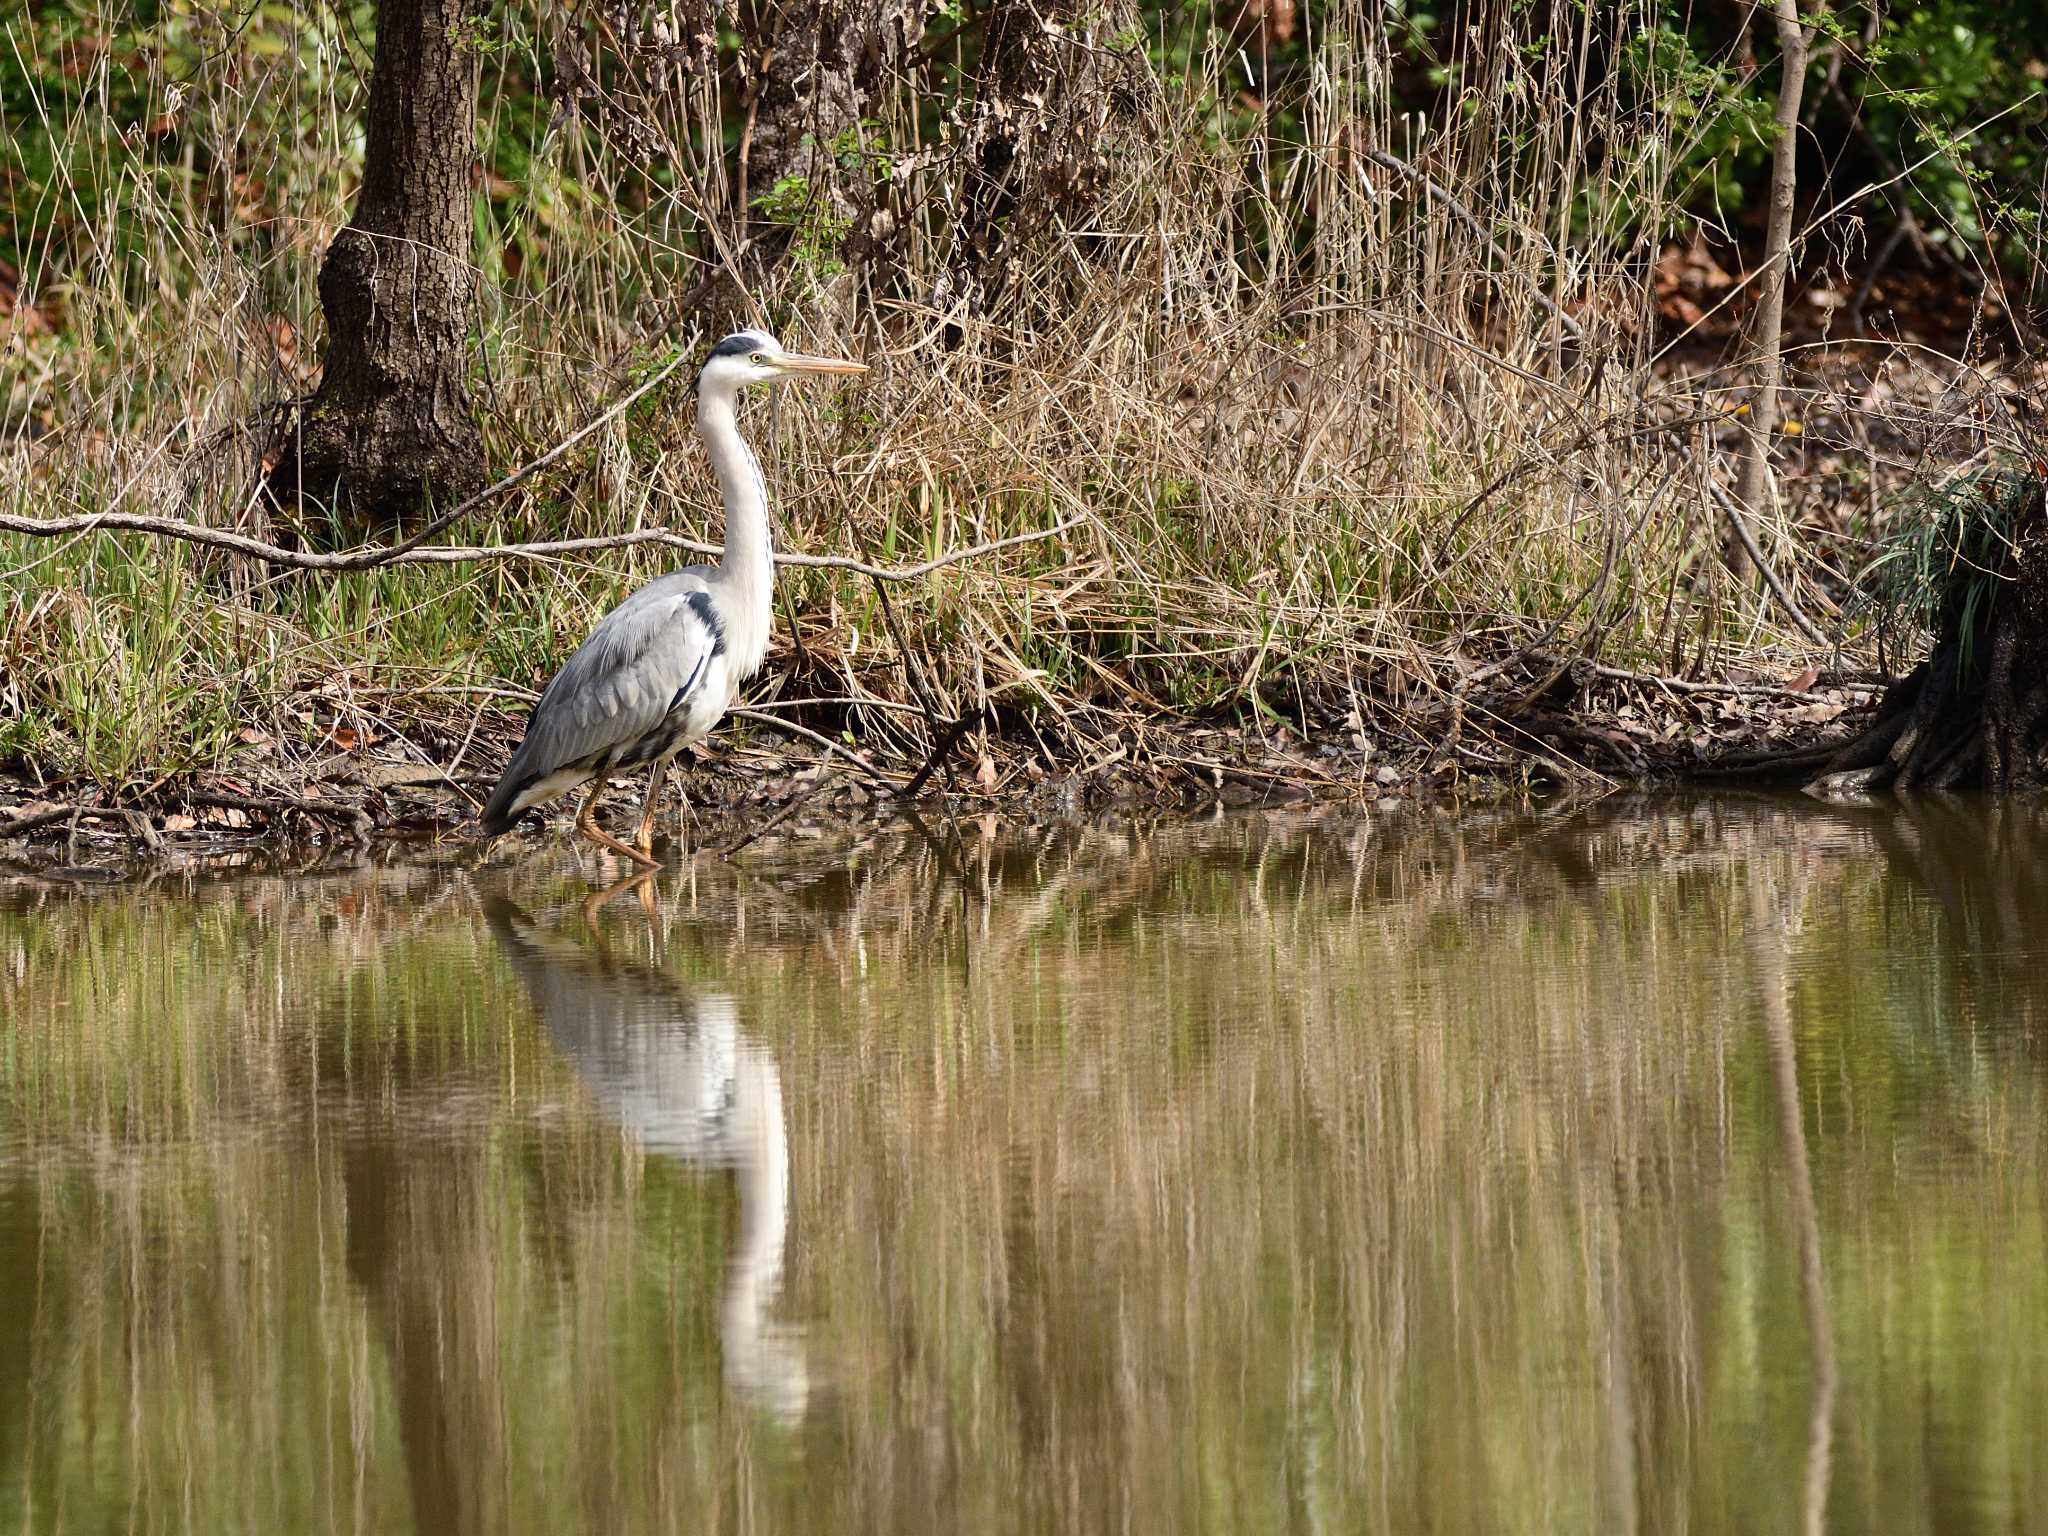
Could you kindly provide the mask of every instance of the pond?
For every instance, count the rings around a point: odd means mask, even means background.
[[[20,877],[0,888],[0,1521],[35,1531],[1917,1531],[2038,1530],[2048,1523],[2048,1036],[2048,816],[2035,809],[1850,809],[1759,799],[1625,799],[1538,812],[1249,814],[1159,825],[911,821],[769,846],[662,875],[651,913],[630,891],[585,917],[596,862],[574,848],[480,869],[433,849],[306,868],[198,869],[94,888]]]

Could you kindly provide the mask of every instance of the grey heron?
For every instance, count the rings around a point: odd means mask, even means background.
[[[524,811],[585,783],[592,785],[575,820],[578,832],[643,867],[653,868],[652,827],[667,764],[678,752],[709,734],[764,659],[771,626],[773,558],[765,483],[759,463],[738,430],[736,403],[745,389],[793,377],[863,373],[861,363],[788,352],[768,333],[748,329],[727,337],[712,349],[697,380],[697,427],[720,484],[725,510],[725,541],[720,564],[691,566],[656,579],[635,591],[604,617],[547,686],[530,715],[525,734],[480,816],[487,838],[507,832]],[[593,815],[609,778],[644,768],[650,773],[636,838],[629,845],[601,829]]]

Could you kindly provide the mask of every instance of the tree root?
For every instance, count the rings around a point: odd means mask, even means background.
[[[1799,781],[1820,792],[1919,794],[1981,791],[2003,797],[2038,789],[2048,777],[2048,562],[2048,509],[2043,482],[2036,479],[2013,505],[2008,528],[1992,528],[1988,557],[1955,560],[1938,609],[1935,643],[1927,660],[1888,691],[1861,732],[1843,741],[1725,761],[1714,770],[1722,776]]]

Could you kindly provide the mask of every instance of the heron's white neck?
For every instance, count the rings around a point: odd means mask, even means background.
[[[734,390],[714,388],[700,391],[696,424],[719,480],[725,507],[725,540],[721,566],[726,575],[727,640],[732,668],[742,678],[758,670],[765,656],[772,617],[773,556],[765,484],[760,465],[737,429]]]

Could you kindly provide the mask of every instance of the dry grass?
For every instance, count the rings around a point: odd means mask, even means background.
[[[1719,571],[1715,519],[1673,431],[1643,431],[1651,322],[1646,241],[1669,221],[1667,82],[1587,64],[1639,18],[1581,6],[1478,6],[1455,113],[1438,122],[1385,115],[1395,50],[1380,7],[1347,3],[1325,14],[1308,76],[1245,108],[1242,48],[1206,25],[1151,37],[1101,20],[1073,55],[1116,57],[1121,84],[1101,142],[1113,171],[1092,207],[1048,207],[984,314],[939,310],[964,169],[927,109],[931,76],[902,80],[848,178],[894,222],[878,257],[850,260],[837,222],[786,198],[795,251],[748,301],[792,343],[857,350],[877,367],[859,387],[755,409],[787,549],[900,561],[1089,514],[1073,534],[947,571],[892,601],[845,573],[789,572],[770,688],[955,712],[989,699],[1060,752],[1101,737],[1132,712],[1278,717],[1311,728],[1329,697],[1405,704],[1453,684],[1465,665],[1531,642],[1612,661],[1780,654],[1779,619]],[[272,409],[313,377],[319,255],[346,212],[367,55],[357,13],[309,7],[232,21],[171,10],[143,46],[76,44],[78,79],[126,71],[138,97],[126,116],[50,95],[7,110],[50,125],[64,196],[14,211],[28,261],[8,345],[0,508],[43,516],[120,508],[260,530],[249,469]],[[277,576],[142,539],[99,535],[53,544],[0,536],[0,761],[125,789],[227,762],[255,736],[311,750],[339,728],[407,738],[443,757],[488,689],[537,683],[624,588],[667,563],[658,548],[488,567]],[[703,344],[733,313],[685,307],[739,240],[742,193],[707,127],[733,120],[729,79],[599,47],[595,17],[519,9],[495,19],[482,59],[486,193],[478,199],[479,393],[492,452],[508,467],[588,419],[660,359]],[[459,533],[467,543],[668,528],[716,537],[716,506],[678,388]],[[834,706],[819,721],[910,757],[931,740],[923,713]],[[590,72],[584,94],[554,106],[521,82],[554,77],[578,37]],[[1363,152],[1387,147],[1453,194],[1483,230]],[[6,22],[17,57],[55,32]],[[957,37],[929,68],[967,67]],[[81,36],[122,37],[112,10]]]

